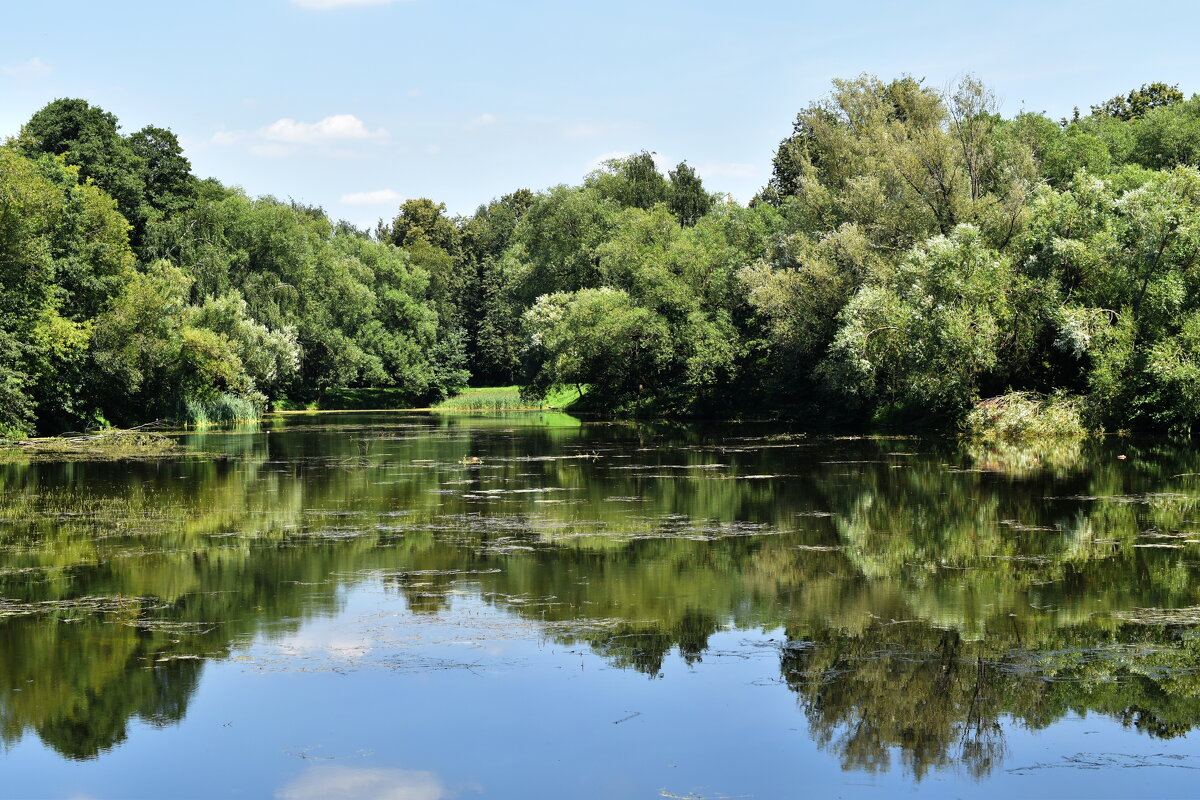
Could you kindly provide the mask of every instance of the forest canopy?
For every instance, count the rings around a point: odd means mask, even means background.
[[[609,414],[788,417],[814,425],[957,424],[983,399],[1010,392],[1072,399],[1091,428],[1190,431],[1200,415],[1200,99],[1165,83],[1149,83],[1058,121],[1027,110],[1005,119],[990,88],[971,76],[944,92],[906,75],[890,82],[867,75],[834,82],[831,92],[802,109],[774,155],[770,181],[747,206],[710,191],[686,161],[664,171],[648,151],[608,161],[577,185],[514,191],[457,217],[432,198],[410,199],[371,232],[329,219],[322,209],[247,194],[194,174],[174,132],[154,125],[126,135],[114,115],[77,98],[51,101],[0,148],[0,435],[50,433],[171,418],[184,422],[255,418],[267,407],[319,402],[333,390],[386,387],[407,404],[432,403],[468,385],[518,385],[532,398],[564,385],[586,387],[585,410]]]

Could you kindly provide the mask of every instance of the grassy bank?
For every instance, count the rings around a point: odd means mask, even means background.
[[[469,388],[435,407],[440,410],[461,411],[486,411],[566,409],[583,395],[578,388],[561,389],[550,393],[540,401],[531,401],[520,396],[519,388],[515,386],[491,387]]]
[[[404,409],[413,407],[414,403],[411,392],[398,388],[359,388],[330,390],[317,400],[305,401],[280,400],[273,403],[272,410],[276,411]]]
[[[587,393],[574,387],[561,389],[551,392],[544,399],[532,401],[521,398],[519,388],[515,386],[468,388],[434,406],[436,410],[464,411],[563,410]],[[411,393],[399,388],[360,388],[330,390],[319,399],[304,402],[298,401],[282,400],[272,403],[272,411],[328,411],[351,410],[411,409],[418,407]]]

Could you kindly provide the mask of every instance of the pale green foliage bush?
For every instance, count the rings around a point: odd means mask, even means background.
[[[661,317],[648,309],[638,306],[625,290],[599,288],[541,296],[526,313],[524,320],[529,339],[531,354],[541,366],[527,393],[541,394],[555,386],[591,383],[594,392],[614,396],[630,395],[635,397],[645,392],[648,383],[671,357],[673,352],[669,328]]]
[[[1087,432],[1083,422],[1083,404],[1080,398],[1061,394],[1043,396],[1030,392],[1011,392],[1004,395],[983,400],[977,403],[965,417],[962,428],[963,434],[969,438],[982,441],[1009,442],[1081,436]]]
[[[982,376],[997,369],[1012,311],[1011,297],[1019,278],[1006,259],[987,247],[977,228],[963,225],[913,250],[897,267],[874,276],[851,298],[839,316],[838,327],[822,372],[833,390],[860,402],[920,404],[932,411],[950,411],[966,406],[976,395]]]

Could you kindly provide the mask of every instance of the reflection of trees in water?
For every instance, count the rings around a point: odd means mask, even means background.
[[[135,718],[161,728],[182,720],[188,701],[197,688],[204,661],[196,657],[169,660],[157,664],[171,649],[153,638],[141,636],[121,637],[112,625],[100,623],[60,625],[57,640],[49,647],[45,639],[45,621],[24,619],[10,622],[0,629],[0,692],[5,699],[0,705],[0,737],[8,746],[17,743],[27,727],[35,730],[44,743],[68,758],[88,760],[124,741],[129,720]]]
[[[933,770],[962,763],[977,778],[998,766],[1005,752],[1002,721],[1009,719],[1032,729],[1042,729],[1069,713],[1103,713],[1144,734],[1165,738],[1183,735],[1200,724],[1200,688],[1196,668],[1200,640],[1192,632],[1132,625],[1114,629],[1083,626],[1042,632],[1036,641],[1018,644],[1011,632],[999,631],[981,640],[964,640],[959,633],[915,621],[907,624],[876,624],[860,632],[813,631],[808,638],[792,639],[781,656],[781,671],[786,684],[797,693],[816,742],[839,757],[846,768],[876,772],[888,769],[896,750],[906,769],[919,779]]]
[[[782,676],[797,693],[818,739],[855,768],[883,769],[894,750],[916,775],[957,762],[982,775],[1003,756],[1002,719],[1042,728],[1071,711],[1105,713],[1151,735],[1176,735],[1200,721],[1193,665],[1200,662],[1193,638],[1166,627],[1119,625],[1111,617],[1135,607],[1200,605],[1193,546],[1176,543],[1200,515],[1190,473],[1200,472],[1200,456],[1188,449],[1120,442],[1121,462],[1106,442],[1043,455],[924,450],[922,456],[890,452],[912,443],[723,439],[693,433],[670,443],[623,429],[478,430],[446,417],[430,431],[413,423],[286,434],[199,437],[196,445],[238,453],[237,458],[124,465],[7,465],[0,472],[0,597],[27,603],[97,597],[129,599],[121,612],[72,608],[0,621],[0,731],[8,744],[32,730],[65,756],[89,758],[121,741],[130,717],[166,724],[181,718],[206,658],[227,656],[234,641],[296,629],[315,614],[336,614],[342,587],[381,575],[417,614],[444,614],[462,591],[545,628],[558,642],[589,645],[615,665],[658,676],[670,652],[698,661],[717,630],[784,626],[804,646],[785,650]],[[548,495],[499,493],[484,501],[465,497],[516,486],[570,489]],[[482,459],[478,467],[459,463],[468,453]]]
[[[590,636],[584,639],[592,649],[615,666],[635,670],[653,677],[660,674],[665,658],[675,648],[688,665],[701,661],[710,637],[723,627],[714,617],[694,609],[688,609],[667,625],[621,623],[600,635]]]

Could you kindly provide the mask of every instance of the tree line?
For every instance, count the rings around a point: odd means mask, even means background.
[[[407,403],[433,402],[467,385],[519,384],[532,397],[561,385],[587,387],[582,409],[609,414],[787,417],[836,426],[882,423],[954,425],[982,399],[1012,391],[1073,399],[1090,427],[1189,431],[1200,414],[1200,171],[1200,100],[1163,83],[1149,84],[1058,121],[1027,110],[1005,119],[990,89],[971,76],[944,92],[908,75],[888,82],[869,75],[834,82],[831,92],[802,110],[774,155],[769,183],[746,206],[708,190],[686,161],[663,174],[649,151],[611,160],[575,186],[517,190],[458,217],[428,197],[409,200],[371,232],[331,219],[319,208],[260,197],[195,176],[173,132],[152,125],[125,136],[115,116],[78,98],[54,100],[0,148],[0,432],[52,432],[167,417],[185,420],[252,418],[272,404],[319,402],[331,389],[392,386]]]

